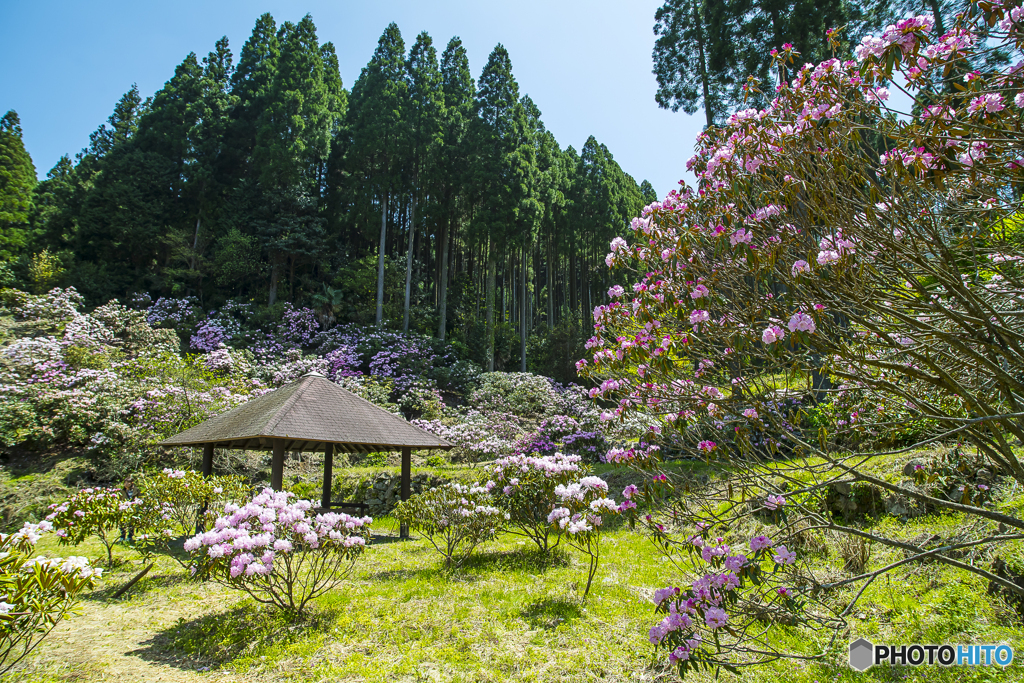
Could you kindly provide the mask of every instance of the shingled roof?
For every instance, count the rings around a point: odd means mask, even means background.
[[[212,444],[216,447],[258,450],[271,450],[275,440],[283,440],[285,450],[320,450],[327,444],[333,444],[336,451],[362,453],[405,448],[424,449],[451,449],[452,444],[415,426],[335,384],[319,373],[308,373],[295,381],[160,442],[164,446],[192,446]]]

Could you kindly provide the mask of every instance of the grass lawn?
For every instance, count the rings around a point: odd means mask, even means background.
[[[247,597],[216,584],[192,582],[173,556],[160,556],[155,568],[120,600],[111,596],[141,568],[133,552],[117,547],[118,564],[83,601],[80,613],[63,622],[7,681],[23,683],[50,681],[525,681],[674,681],[674,674],[653,656],[646,632],[656,620],[649,599],[654,589],[680,580],[650,541],[622,527],[605,535],[601,566],[587,604],[578,598],[587,574],[584,561],[571,552],[543,562],[523,539],[509,534],[483,546],[456,576],[442,572],[440,558],[423,538],[400,543],[393,520],[386,518],[374,522],[374,541],[343,586],[317,601],[313,617],[301,624],[289,623]],[[821,662],[782,661],[744,671],[743,682],[980,681],[1024,681],[1024,634],[1019,617],[998,600],[988,597],[984,580],[934,563],[907,566],[876,581],[867,591],[836,646]],[[846,645],[861,634],[878,643],[1011,643],[1018,654],[1011,668],[876,667],[861,675],[846,666]],[[951,533],[961,522],[955,515],[899,522],[887,517],[873,524],[910,539],[923,531]],[[773,636],[796,652],[817,653],[832,634],[775,626]],[[77,548],[59,547],[50,536],[39,543],[41,554],[104,556],[101,546],[93,541]],[[842,561],[829,545],[813,554],[822,571],[842,572]],[[897,559],[897,551],[875,548],[868,565],[880,567]],[[720,680],[739,680],[724,672]]]

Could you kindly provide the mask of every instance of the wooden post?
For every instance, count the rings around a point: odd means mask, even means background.
[[[272,490],[279,491],[283,490],[283,476],[285,453],[284,442],[281,438],[273,440],[271,483]]]
[[[204,445],[201,476],[208,478],[212,476],[213,467],[214,443],[206,443]],[[196,534],[202,533],[205,529],[204,521],[209,505],[209,500],[204,500],[203,506],[200,514],[197,520],[196,530]],[[128,584],[123,590],[127,590],[134,583],[134,579],[133,582]],[[142,576],[140,575],[136,580]]]
[[[322,507],[326,511],[330,511],[331,499],[331,493],[333,478],[333,463],[334,445],[330,443],[326,443],[324,449],[324,474],[322,494]]]
[[[202,474],[205,479],[212,475],[213,467],[214,443],[206,443],[204,445],[202,465]]]
[[[411,478],[411,447],[402,447],[401,472],[401,486],[400,493],[402,502],[406,500],[410,497]],[[407,524],[400,525],[400,538],[409,538],[409,529]]]

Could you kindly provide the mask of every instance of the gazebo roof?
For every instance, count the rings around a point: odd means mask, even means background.
[[[259,450],[271,450],[275,441],[284,441],[284,450],[320,450],[327,444],[333,444],[336,451],[361,453],[407,448],[420,449],[451,449],[452,444],[415,426],[335,384],[319,373],[308,373],[295,381],[160,442],[164,446],[193,446],[211,444],[217,447]]]

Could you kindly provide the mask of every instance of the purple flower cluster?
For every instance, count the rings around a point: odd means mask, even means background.
[[[708,657],[699,647],[710,638],[718,643],[715,631],[727,627],[731,620],[730,609],[737,604],[738,591],[751,587],[760,587],[766,601],[785,604],[791,599],[792,589],[777,582],[783,578],[779,571],[795,562],[796,555],[784,546],[773,547],[773,542],[765,536],[755,536],[750,541],[750,556],[731,548],[721,537],[710,538],[707,526],[699,525],[697,533],[691,535],[686,546],[694,563],[703,564],[706,571],[687,588],[671,586],[654,591],[654,601],[657,612],[666,615],[649,630],[650,643],[668,651],[670,663],[682,666],[684,670],[689,666],[688,662]],[[761,566],[770,562],[775,570],[769,574]]]
[[[161,297],[148,309],[146,315],[148,323],[154,327],[162,327],[182,328],[191,326],[198,320],[201,315],[202,310],[196,297],[191,296],[182,298],[169,298]]]
[[[360,360],[358,352],[352,347],[343,345],[326,354],[325,359],[328,367],[327,376],[333,380],[343,377],[359,376],[363,373],[359,370]]]
[[[306,307],[295,309],[290,303],[286,303],[281,322],[278,328],[280,336],[285,342],[301,347],[311,347],[317,339],[320,328],[315,311]]]

